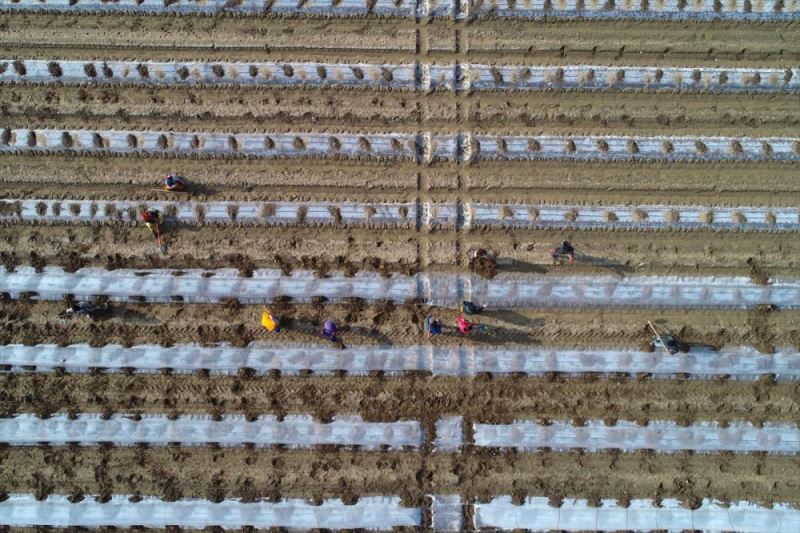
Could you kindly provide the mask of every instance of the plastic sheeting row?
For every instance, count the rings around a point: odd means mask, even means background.
[[[112,415],[107,418],[97,414],[82,414],[73,419],[63,413],[44,419],[28,414],[19,414],[11,418],[0,418],[0,441],[13,445],[33,445],[39,442],[96,444],[103,441],[125,446],[143,442],[152,445],[167,445],[173,442],[189,445],[216,443],[222,446],[240,446],[246,443],[262,446],[282,445],[299,449],[319,445],[359,446],[364,449],[419,447],[423,441],[423,431],[418,421],[402,421],[386,423],[364,422],[359,416],[340,416],[327,423],[321,423],[306,415],[288,415],[281,419],[266,414],[248,422],[244,415],[225,415],[216,420],[207,415],[186,415],[175,418],[165,415],[142,415],[140,419],[126,415]],[[439,442],[446,447],[452,445],[444,438]]]
[[[666,453],[688,450],[703,452],[729,451],[743,453],[762,451],[770,453],[791,455],[800,453],[800,431],[795,424],[766,423],[761,428],[742,422],[721,426],[714,422],[698,422],[684,427],[670,421],[651,421],[647,426],[641,426],[634,422],[618,421],[612,427],[599,420],[590,420],[583,426],[576,426],[568,422],[554,422],[547,425],[531,421],[518,421],[511,424],[486,424],[474,423],[473,428],[475,445],[483,447],[512,448],[523,451],[545,448],[560,450],[579,448],[591,451],[618,449],[628,452],[645,449]]]
[[[121,0],[112,3],[101,0],[4,0],[0,5],[0,10],[17,11],[172,13],[183,14],[204,14],[227,13],[250,15],[274,14],[283,15],[363,16],[374,15],[401,17],[445,17],[459,19],[475,17],[542,18],[638,19],[695,20],[796,20],[799,15],[796,0],[788,0],[784,3],[777,0],[732,0],[716,3],[711,0],[699,0],[683,5],[677,0],[652,0],[646,3],[638,0],[619,0],[608,2],[597,0],[566,0],[555,2],[540,0],[513,1],[509,0],[425,0],[345,0],[335,3],[330,0],[311,0],[301,3],[291,0],[243,0],[233,3],[226,0],[207,0],[203,2],[180,0],[169,2],[162,0]]]
[[[65,130],[20,128],[4,130],[0,152],[26,152],[59,153],[64,152],[134,154],[140,153],[236,157],[279,158],[377,158],[413,160],[419,162],[448,161],[561,159],[578,160],[671,160],[739,161],[743,160],[800,161],[800,137],[610,136],[495,136],[461,133],[447,135],[428,132],[416,133],[336,134],[299,132],[293,133],[222,133],[206,131],[187,132],[123,130]]]
[[[205,500],[185,499],[169,502],[148,496],[134,502],[129,495],[114,495],[105,504],[91,497],[72,504],[67,496],[54,494],[41,501],[32,494],[12,494],[0,504],[1,523],[10,526],[94,527],[107,526],[125,527],[138,526],[161,528],[170,525],[197,529],[214,525],[228,528],[255,527],[350,529],[359,528],[389,530],[395,527],[425,527],[422,507],[404,507],[399,497],[361,497],[353,506],[336,499],[326,499],[316,506],[300,499],[287,499],[277,502],[260,501],[247,503],[229,499],[216,503]],[[600,507],[590,507],[586,500],[567,499],[558,507],[551,507],[545,497],[528,498],[517,506],[509,496],[498,496],[488,502],[470,504],[474,509],[472,524],[464,524],[463,504],[459,495],[430,495],[431,527],[434,531],[451,532],[488,528],[504,530],[525,529],[532,531],[560,530],[564,531],[683,530],[736,531],[743,533],[794,533],[800,529],[800,511],[782,504],[764,507],[744,502],[734,502],[724,505],[711,500],[703,500],[697,509],[686,509],[675,499],[664,499],[656,506],[651,500],[635,499],[623,508],[616,500],[602,499]]]
[[[793,207],[723,207],[647,205],[635,206],[614,205],[602,206],[501,204],[471,203],[399,203],[387,204],[344,202],[192,202],[101,200],[0,199],[3,208],[0,220],[13,220],[76,223],[133,221],[144,207],[159,209],[181,223],[239,223],[260,225],[301,224],[369,224],[447,226],[462,229],[479,226],[602,228],[692,229],[795,231],[800,230],[800,209]]]
[[[578,89],[586,90],[633,89],[732,92],[750,91],[761,92],[792,92],[800,89],[800,69],[687,67],[657,66],[625,66],[581,65],[553,66],[491,65],[462,63],[441,65],[431,64],[370,64],[366,63],[268,62],[243,63],[239,62],[171,62],[137,61],[15,60],[7,58],[0,60],[7,67],[0,74],[0,83],[18,82],[37,83],[98,84],[193,85],[202,84],[288,87],[293,86],[320,87],[363,87],[414,90],[448,90],[452,91]]]
[[[342,370],[354,375],[364,375],[377,371],[392,375],[415,371],[429,372],[438,376],[473,376],[483,372],[501,375],[523,373],[529,376],[541,376],[551,371],[568,374],[597,373],[645,373],[657,377],[673,377],[677,374],[684,374],[693,379],[711,379],[724,375],[737,379],[753,380],[765,375],[773,375],[777,381],[800,381],[800,354],[789,348],[770,354],[762,354],[749,347],[723,348],[719,352],[697,347],[677,356],[665,355],[663,351],[647,352],[625,349],[549,349],[538,346],[516,347],[472,346],[350,346],[346,352],[323,345],[301,345],[256,343],[247,347],[183,345],[164,347],[157,345],[140,345],[127,348],[117,345],[94,347],[84,344],[61,347],[54,345],[0,345],[0,365],[9,365],[12,372],[34,367],[36,372],[51,372],[57,368],[76,373],[87,373],[96,367],[114,373],[127,369],[147,373],[169,368],[178,373],[189,373],[204,369],[215,374],[235,375],[244,367],[262,375],[274,370],[291,375],[309,370],[318,375],[330,375]]]
[[[8,199],[0,200],[0,204],[7,207],[0,220],[16,218],[31,221],[78,223],[93,221],[119,221],[126,222],[140,220],[140,210],[147,208],[158,209],[167,215],[168,220],[175,220],[185,223],[196,223],[201,220],[207,223],[237,223],[275,225],[286,224],[379,224],[416,225],[418,205],[413,203],[304,202],[243,202],[221,201],[203,202],[187,201],[175,202],[165,201],[91,200]]]
[[[413,276],[394,275],[385,278],[380,273],[360,272],[351,277],[336,272],[323,279],[308,271],[295,271],[287,277],[279,270],[255,270],[252,277],[240,277],[235,269],[222,269],[214,271],[190,270],[111,270],[85,268],[69,274],[59,267],[46,267],[39,273],[32,267],[18,267],[15,272],[0,271],[0,292],[12,298],[24,297],[47,300],[61,300],[67,293],[83,300],[101,294],[115,301],[141,301],[160,302],[181,301],[189,303],[219,302],[232,297],[249,304],[270,303],[274,297],[287,296],[299,302],[307,302],[317,295],[332,301],[355,297],[367,300],[386,299],[398,302],[423,301],[433,305],[454,306],[468,300],[493,307],[512,308],[561,308],[616,307],[665,308],[746,308],[758,305],[772,305],[785,309],[800,309],[800,280],[776,280],[767,285],[757,285],[743,277],[701,277],[635,276],[620,279],[612,276],[573,276],[553,277],[531,274],[501,274],[490,281],[470,274],[438,273],[420,273]]]
[[[625,508],[612,499],[602,499],[600,507],[591,507],[587,500],[565,499],[559,508],[548,505],[548,498],[542,497],[527,498],[521,505],[515,505],[510,496],[499,496],[486,503],[474,503],[474,527],[505,530],[526,529],[530,531],[653,531],[658,530],[679,531],[683,530],[724,531],[736,531],[742,533],[789,533],[800,531],[800,511],[785,505],[774,505],[771,509],[746,502],[735,502],[724,504],[709,500],[703,500],[697,509],[687,509],[674,499],[664,499],[656,506],[651,500],[633,499]]]
[[[107,417],[100,414],[81,414],[73,418],[63,413],[44,419],[32,414],[18,414],[8,418],[0,418],[0,433],[3,442],[13,446],[33,445],[42,442],[54,444],[70,443],[93,444],[108,442],[123,446],[145,443],[152,445],[167,445],[174,442],[186,445],[218,444],[224,446],[240,446],[246,443],[262,446],[282,445],[299,448],[321,445],[359,446],[364,449],[420,447],[425,439],[419,421],[403,421],[383,423],[365,422],[358,416],[335,417],[331,422],[320,423],[305,415],[288,415],[281,420],[271,415],[263,415],[249,421],[242,415],[228,415],[215,419],[208,415],[187,415],[175,417],[161,414],[150,414],[137,417],[119,414]],[[701,452],[731,451],[736,453],[763,452],[779,454],[795,454],[800,452],[800,431],[795,424],[765,423],[761,428],[742,422],[734,422],[724,426],[711,422],[698,422],[686,426],[670,421],[651,421],[646,427],[627,421],[619,421],[610,426],[599,420],[590,420],[582,427],[562,420],[546,424],[531,421],[518,421],[511,424],[473,424],[474,446],[495,448],[513,448],[523,451],[545,448],[564,450],[579,448],[591,451],[619,449],[627,452],[646,449],[667,453],[689,450]],[[460,450],[464,439],[462,417],[454,416],[440,419],[435,423],[434,448],[442,453]]]

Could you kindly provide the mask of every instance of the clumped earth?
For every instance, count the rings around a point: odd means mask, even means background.
[[[459,493],[466,502],[485,501],[496,495],[545,496],[556,506],[564,498],[604,499],[676,498],[692,509],[703,499],[800,504],[798,456],[635,452],[538,451],[527,453],[481,449],[472,445],[470,423],[521,419],[649,423],[653,420],[800,423],[800,384],[776,383],[771,375],[757,381],[654,379],[647,375],[444,378],[417,372],[399,376],[253,375],[247,368],[234,376],[180,375],[165,367],[158,374],[37,372],[34,367],[21,374],[0,373],[0,417],[29,412],[44,417],[57,413],[248,415],[305,413],[324,421],[338,414],[357,414],[371,421],[420,420],[427,436],[419,451],[368,451],[323,446],[308,450],[243,447],[0,446],[0,499],[8,493],[67,494],[76,502],[86,495],[220,499],[341,498],[349,504],[366,495],[400,495],[405,505],[429,506],[425,494]],[[800,115],[796,94],[642,90],[461,92],[157,85],[158,73],[146,61],[276,61],[288,77],[300,75],[288,63],[454,63],[552,65],[557,85],[567,65],[795,68],[800,49],[799,22],[540,21],[474,20],[465,25],[442,18],[422,23],[384,18],[225,17],[5,13],[2,25],[6,56],[30,59],[86,60],[85,72],[100,82],[114,73],[104,61],[130,59],[154,85],[6,84],[0,94],[3,145],[12,142],[12,128],[223,131],[234,149],[240,132],[471,132],[480,134],[795,136]],[[235,268],[246,277],[259,268],[312,271],[317,277],[372,271],[386,276],[433,271],[474,271],[488,278],[502,272],[615,275],[738,275],[760,285],[799,274],[800,241],[793,232],[552,230],[515,228],[429,229],[419,224],[310,227],[301,223],[272,228],[204,223],[169,225],[162,255],[144,227],[121,221],[86,225],[28,224],[12,217],[19,207],[12,201],[0,205],[11,218],[0,225],[0,268],[10,272],[21,266],[200,269]],[[276,201],[460,202],[528,203],[535,214],[540,204],[673,205],[795,207],[800,188],[797,162],[706,162],[478,161],[470,163],[329,159],[260,160],[82,153],[69,133],[60,140],[69,154],[0,153],[0,199],[57,199],[64,214],[75,199],[163,200],[158,179],[173,172],[193,181],[191,200],[263,201],[261,216],[269,216]],[[314,343],[326,318],[338,322],[346,345],[421,344],[423,316],[433,312],[448,328],[435,345],[532,345],[550,347],[647,347],[647,320],[665,324],[685,343],[715,347],[749,345],[766,354],[784,346],[800,350],[800,313],[772,307],[710,311],[606,309],[491,310],[481,317],[491,331],[464,339],[453,333],[456,312],[411,302],[317,301],[308,305],[277,298],[271,306],[287,328],[279,337],[268,336],[259,324],[261,308],[232,300],[216,305],[124,303],[98,322],[67,322],[56,317],[66,303],[0,297],[0,343],[120,345],[227,342],[238,347],[253,342]],[[434,421],[450,414],[464,416],[466,447],[458,454],[433,452]],[[581,252],[575,266],[553,264],[548,251],[565,238]],[[497,269],[466,257],[472,248],[487,248],[505,259]],[[389,69],[372,69],[381,80],[392,80]],[[355,68],[354,76],[371,76],[370,69]],[[361,151],[374,150],[362,136]],[[56,62],[51,76],[64,74]],[[265,75],[251,67],[249,77]],[[319,66],[318,75],[335,76]]]

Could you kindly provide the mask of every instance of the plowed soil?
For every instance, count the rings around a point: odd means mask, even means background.
[[[0,107],[6,112],[5,126],[48,128],[82,128],[88,122],[98,129],[131,129],[200,130],[213,123],[213,131],[241,131],[256,127],[275,131],[357,128],[364,131],[418,131],[421,126],[440,132],[460,131],[468,123],[475,132],[504,134],[520,132],[529,133],[653,135],[794,135],[800,122],[800,111],[795,94],[721,94],[714,97],[687,91],[660,91],[657,99],[649,92],[609,91],[587,92],[477,92],[459,96],[446,92],[434,92],[422,99],[411,91],[304,89],[282,89],[212,87],[202,88],[164,88],[108,85],[99,87],[17,85],[0,93]]]
[[[193,447],[171,448],[108,448],[74,446],[9,448],[0,449],[0,477],[6,481],[0,489],[10,492],[33,492],[42,496],[52,493],[73,495],[122,493],[160,496],[171,500],[179,497],[252,499],[305,498],[312,501],[330,497],[353,497],[392,494],[401,496],[405,505],[417,505],[426,493],[459,493],[468,500],[487,500],[499,492],[517,497],[547,495],[556,502],[565,497],[578,497],[593,500],[609,497],[623,501],[635,498],[678,498],[690,505],[705,497],[728,501],[749,500],[766,505],[778,501],[798,505],[800,501],[795,473],[800,465],[796,457],[722,454],[711,455],[699,454],[655,455],[647,452],[625,453],[541,452],[525,454],[512,453],[436,454],[427,457],[412,453],[328,451],[294,451]]]
[[[421,322],[428,308],[408,304],[392,306],[385,302],[368,305],[355,301],[348,304],[300,305],[275,303],[270,308],[289,326],[278,336],[267,335],[258,322],[261,312],[261,306],[239,306],[234,301],[226,305],[174,304],[116,304],[111,318],[95,322],[67,321],[56,318],[65,305],[56,302],[0,301],[3,327],[0,336],[3,343],[20,343],[30,345],[41,343],[65,344],[88,343],[98,347],[111,342],[126,345],[151,343],[164,344],[193,342],[208,343],[223,341],[240,346],[256,340],[280,343],[319,343],[319,326],[329,318],[342,325],[344,342],[348,344],[391,344],[414,345],[422,342]],[[652,310],[644,314],[637,310],[604,309],[546,310],[526,309],[485,311],[480,320],[492,328],[490,333],[465,337],[455,333],[456,310],[435,309],[431,312],[447,326],[441,337],[433,339],[433,344],[533,344],[573,346],[643,346],[649,338],[646,320],[665,324],[686,342],[714,346],[751,344],[759,346],[800,346],[800,313],[794,311]]]
[[[445,21],[416,24],[411,19],[348,19],[216,17],[104,16],[53,14],[4,14],[2,29],[6,53],[37,57],[84,58],[128,58],[132,48],[154,59],[213,59],[232,58],[237,60],[284,59],[289,55],[310,59],[343,60],[411,61],[416,50],[432,59],[449,58],[457,52],[476,62],[529,62],[545,64],[587,62],[630,64],[717,65],[720,60],[729,64],[794,66],[800,56],[800,25],[793,23],[738,24],[729,22],[611,21],[565,21],[535,22],[496,20],[477,21],[462,27]]]
[[[372,421],[421,420],[429,440],[420,451],[379,452],[323,447],[303,451],[272,448],[61,446],[0,447],[0,493],[83,494],[258,499],[342,497],[347,503],[367,495],[400,495],[406,505],[426,505],[424,495],[458,493],[468,502],[509,494],[518,502],[525,496],[584,497],[596,506],[601,498],[677,498],[692,508],[703,498],[800,505],[797,456],[544,451],[521,453],[477,449],[470,444],[472,422],[507,422],[513,419],[635,421],[800,422],[800,384],[774,382],[769,375],[757,381],[652,379],[646,375],[440,378],[418,373],[396,376],[248,376],[173,375],[168,368],[156,374],[29,372],[0,375],[0,414],[105,413],[308,414],[325,421],[338,414],[358,414]],[[15,59],[295,61],[517,65],[582,64],[741,68],[796,68],[800,61],[800,23],[549,20],[425,20],[381,18],[90,15],[4,13],[0,25],[0,48],[11,70]],[[445,92],[251,87],[73,86],[54,84],[7,84],[0,91],[1,128],[94,128],[261,132],[280,131],[615,135],[797,136],[800,117],[797,94],[660,91]],[[474,163],[123,156],[4,153],[0,153],[0,198],[180,200],[155,190],[162,176],[177,172],[195,184],[194,200],[278,201],[456,202],[797,207],[800,192],[797,162],[713,162],[479,161]],[[0,225],[0,249],[6,269],[21,264],[126,268],[270,268],[380,272],[465,271],[467,249],[486,246],[512,262],[507,270],[548,274],[800,276],[800,245],[795,232],[553,230],[399,227],[280,227],[173,225],[167,235],[168,252],[162,256],[143,227],[118,223],[101,226],[31,225],[11,221]],[[684,343],[714,346],[752,345],[764,352],[787,345],[800,351],[800,312],[773,310],[489,310],[481,318],[491,332],[465,338],[454,333],[456,310],[389,302],[303,305],[277,302],[271,307],[288,328],[271,337],[259,325],[261,307],[230,301],[220,305],[118,304],[109,317],[93,322],[56,318],[66,303],[0,299],[0,344],[179,344],[318,343],[323,320],[337,321],[345,344],[530,345],[546,347],[645,347],[651,340],[647,320],[666,324]],[[434,420],[447,415],[464,416],[467,446],[460,454],[435,453],[431,443]],[[547,251],[564,238],[575,243],[580,258],[574,267],[552,265]],[[429,311],[445,322],[445,334],[428,342],[422,335],[422,319]]]
[[[752,269],[747,260],[753,258],[768,277],[792,276],[800,267],[800,242],[793,233],[689,231],[644,232],[631,230],[606,231],[574,230],[477,229],[461,233],[454,243],[454,229],[437,229],[432,232],[374,227],[328,228],[242,227],[232,224],[199,226],[195,224],[173,222],[164,233],[167,254],[160,254],[155,242],[149,239],[147,228],[125,223],[92,226],[74,225],[40,225],[17,227],[0,242],[0,252],[15,254],[22,264],[61,266],[71,270],[84,266],[111,268],[240,268],[244,264],[250,268],[312,268],[322,275],[334,270],[414,273],[420,269],[459,270],[456,263],[467,264],[466,251],[492,242],[491,249],[506,261],[499,271],[564,275],[597,273],[621,276],[643,274],[695,275],[699,273],[748,276]],[[568,238],[579,250],[575,266],[554,265],[550,253],[554,242]]]
[[[699,420],[746,420],[758,423],[769,421],[800,421],[800,384],[775,383],[766,379],[756,383],[731,382],[622,379],[617,380],[584,378],[574,379],[515,378],[469,379],[443,377],[402,379],[361,377],[333,379],[326,377],[240,377],[153,376],[111,374],[103,377],[89,375],[55,376],[33,375],[4,375],[0,381],[0,394],[11,410],[47,415],[54,411],[127,413],[163,413],[166,409],[173,413],[311,414],[321,420],[329,420],[337,414],[357,414],[370,421],[422,420],[431,424],[443,416],[462,415],[479,423],[509,423],[521,419],[579,420],[605,418],[612,424],[616,419],[641,421],[670,419],[684,424]]]

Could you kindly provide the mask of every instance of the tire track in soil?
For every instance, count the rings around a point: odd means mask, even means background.
[[[725,94],[641,91],[524,91],[508,92],[460,91],[456,93],[360,89],[310,88],[220,87],[76,86],[13,84],[0,94],[0,105],[6,117],[5,128],[63,128],[82,129],[88,121],[96,128],[121,129],[172,129],[179,123],[181,130],[207,129],[210,123],[215,131],[235,132],[251,129],[342,130],[414,132],[430,128],[438,132],[515,133],[658,135],[756,135],[765,130],[772,136],[794,134],[800,121],[796,95],[767,93],[749,94]]]
[[[347,202],[404,202],[415,198],[416,189],[366,187],[356,188],[345,185],[328,188],[289,186],[278,189],[270,185],[253,185],[245,183],[236,188],[201,187],[191,196],[170,196],[159,190],[148,189],[142,185],[153,185],[152,174],[142,171],[140,177],[131,166],[130,176],[138,178],[108,184],[98,183],[80,183],[79,187],[67,187],[59,183],[60,176],[56,167],[35,182],[3,182],[0,198],[15,199],[24,197],[57,200],[84,200],[167,201],[240,201]],[[748,206],[755,200],[762,206],[792,207],[792,194],[782,194],[781,189],[785,187],[787,192],[794,193],[790,183],[777,182],[778,191],[750,191],[744,190],[715,192],[711,189],[693,189],[686,179],[686,191],[632,189],[620,190],[613,188],[606,190],[591,189],[593,185],[587,176],[584,189],[566,189],[557,187],[536,189],[535,200],[552,205],[573,205],[580,202],[589,205],[702,205],[711,207]],[[515,186],[484,189],[473,188],[465,193],[465,201],[483,203],[513,203],[521,198],[526,199],[531,190],[520,186],[526,184],[517,182]],[[444,185],[430,189],[428,196],[432,202],[446,203],[452,199]],[[41,169],[42,165],[31,159],[26,159],[32,168]],[[439,171],[433,174],[437,179],[445,173]],[[760,185],[759,181],[751,180],[754,185]],[[729,171],[739,174],[732,166]],[[66,165],[73,161],[62,159]],[[17,167],[26,167],[23,161]],[[164,162],[164,171],[170,170]],[[72,168],[65,173],[73,174]]]
[[[317,501],[330,497],[355,498],[361,496],[399,494],[405,505],[416,505],[424,496],[416,477],[422,470],[420,455],[400,452],[352,452],[344,450],[292,450],[201,447],[137,448],[74,446],[65,447],[33,446],[0,448],[0,474],[5,492],[32,492],[42,496],[49,494],[97,494],[126,493],[158,496],[169,500],[181,497],[213,499],[231,497],[246,500],[299,497]],[[725,501],[748,500],[763,504],[779,501],[795,505],[800,503],[794,473],[799,466],[797,457],[730,454],[671,454],[602,452],[598,453],[540,451],[526,454],[486,451],[479,453],[431,455],[429,466],[430,488],[440,493],[460,493],[464,501],[485,501],[497,494],[511,494],[520,499],[528,495],[546,495],[557,501],[562,498],[617,498],[623,501],[635,498],[677,498],[689,503],[705,497]],[[590,469],[598,474],[587,478],[583,470]]]
[[[654,203],[713,203],[737,205],[791,205],[792,194],[800,192],[795,164],[779,162],[750,162],[722,163],[680,162],[664,163],[554,161],[520,162],[482,162],[469,165],[469,179],[463,185],[476,196],[517,201],[529,197],[546,201],[575,202],[578,195],[584,195],[587,200],[599,195],[621,202],[639,203],[646,199]],[[272,198],[295,200],[306,195],[326,199],[331,195],[343,195],[353,190],[383,199],[384,190],[388,199],[401,192],[407,194],[417,188],[417,164],[413,162],[302,160],[265,161],[241,159],[219,160],[212,166],[207,159],[184,158],[179,160],[159,157],[121,156],[24,155],[2,154],[0,158],[0,183],[34,187],[51,184],[78,190],[90,179],[94,185],[155,185],[159,177],[175,171],[176,164],[180,166],[181,173],[203,184],[203,195],[230,194],[232,189],[244,192],[250,187],[273,188]],[[432,198],[449,199],[449,190],[456,186],[456,176],[450,163],[434,162],[427,166]],[[115,172],[107,172],[112,164]],[[109,195],[115,188],[107,187]]]
[[[329,318],[342,325],[343,340],[348,344],[371,345],[381,344],[416,345],[422,341],[421,321],[430,308],[379,302],[371,305],[355,300],[347,304],[309,304],[273,303],[271,308],[288,327],[279,337],[270,337],[260,325],[261,306],[242,306],[232,301],[224,305],[178,304],[115,304],[112,318],[96,322],[66,321],[55,318],[65,305],[60,303],[17,300],[0,301],[0,343],[33,345],[44,343],[63,345],[87,343],[93,346],[151,344],[165,345],[196,342],[202,344],[228,342],[235,346],[244,346],[253,341],[285,343],[318,343],[321,323]],[[645,320],[662,321],[685,343],[714,346],[752,345],[764,349],[774,346],[792,346],[800,350],[799,311],[669,310],[650,310],[645,318],[638,310],[598,309],[545,311],[527,310],[487,312],[480,320],[492,328],[492,334],[461,337],[447,329],[441,338],[432,340],[435,345],[462,345],[539,344],[580,347],[613,347],[628,346],[644,349],[652,337]],[[449,327],[455,323],[456,310],[434,309],[431,313]]]
[[[0,388],[5,416],[29,412],[45,418],[55,413],[162,414],[173,416],[188,414],[243,414],[247,416],[309,414],[319,421],[328,421],[338,415],[359,415],[367,422],[395,422],[418,419],[424,426],[426,442],[420,452],[426,457],[431,451],[434,423],[443,417],[459,415],[476,423],[508,424],[516,420],[572,420],[578,427],[590,419],[602,419],[610,426],[623,419],[645,424],[649,421],[670,420],[684,426],[699,421],[746,421],[758,425],[768,422],[800,422],[800,386],[796,383],[778,383],[766,376],[756,382],[641,379],[624,377],[607,379],[588,374],[578,378],[544,377],[426,377],[413,372],[402,378],[367,377],[263,376],[203,376],[184,374],[95,374],[54,375],[50,374],[4,374],[0,376]]]
[[[263,18],[237,17],[189,17],[108,15],[30,14],[5,13],[1,28],[5,31],[4,48],[8,55],[48,57],[56,50],[60,58],[130,58],[132,48],[154,59],[234,58],[244,60],[294,57],[340,59],[411,60],[415,48],[417,21],[413,19],[380,18],[321,19],[313,17],[267,17],[270,23],[265,26]],[[800,56],[800,24],[793,22],[736,23],[725,21],[565,21],[483,20],[453,23],[450,19],[424,21],[431,40],[429,58],[439,61],[450,60],[455,53],[454,29],[461,29],[472,61],[534,62],[540,64],[561,64],[587,61],[645,64],[656,60],[675,65],[704,65],[756,63],[763,65],[792,66]],[[741,38],[730,39],[732,30]]]

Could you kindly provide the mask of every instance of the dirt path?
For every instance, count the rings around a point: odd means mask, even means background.
[[[445,454],[428,457],[400,452],[292,451],[195,447],[173,448],[108,448],[75,446],[71,447],[8,447],[0,450],[0,477],[4,479],[3,492],[32,492],[42,496],[52,493],[73,494],[137,493],[171,499],[182,497],[212,498],[228,497],[245,499],[293,497],[313,499],[394,494],[402,496],[405,505],[418,505],[426,492],[459,493],[468,501],[487,500],[498,494],[513,494],[515,498],[546,495],[557,501],[561,498],[677,498],[692,504],[698,497],[729,501],[747,500],[768,505],[776,501],[799,505],[800,499],[795,473],[799,465],[797,457],[721,454],[699,454],[657,455],[644,452],[633,454],[616,453],[544,452],[529,454],[486,452],[464,455]],[[588,469],[596,474],[587,477]]]
[[[479,229],[458,233],[451,228],[420,235],[415,229],[352,228],[220,226],[181,225],[164,234],[169,253],[161,256],[144,226],[115,223],[111,225],[6,225],[13,229],[0,243],[0,252],[15,255],[22,264],[32,264],[31,253],[39,266],[61,266],[71,269],[87,266],[107,268],[277,268],[313,269],[322,272],[329,270],[374,270],[406,273],[421,269],[462,270],[457,264],[467,265],[466,250],[488,246],[500,257],[515,261],[501,270],[558,274],[612,273],[619,275],[660,274],[751,275],[754,271],[747,259],[754,258],[758,272],[773,277],[792,276],[800,266],[800,243],[795,232],[675,231],[652,232],[543,229]],[[575,267],[554,266],[549,254],[554,245],[565,238],[573,242],[579,253]]]
[[[54,52],[63,58],[130,57],[132,48],[152,59],[202,58],[271,59],[302,58],[403,60],[412,61],[416,44],[415,21],[408,19],[331,19],[308,17],[229,17],[225,18],[115,15],[103,16],[56,14],[4,14],[3,29],[6,54],[51,57]],[[715,65],[724,62],[732,66],[748,64],[794,66],[800,53],[800,26],[796,23],[757,23],[662,21],[552,21],[533,23],[520,20],[482,20],[470,22],[457,29],[449,21],[434,21],[425,24],[426,54],[431,59],[445,59],[453,55],[457,48],[456,30],[460,47],[475,60],[512,62],[561,63],[593,61],[644,64],[656,61],[671,65],[700,64]],[[736,32],[737,39],[730,39],[731,32]]]
[[[277,161],[240,159],[224,160],[201,160],[183,159],[179,161],[165,158],[114,157],[26,156],[0,156],[0,182],[29,183],[40,179],[64,185],[79,185],[88,181],[98,184],[137,183],[141,185],[152,184],[167,174],[180,171],[181,175],[190,176],[212,192],[241,189],[250,186],[270,187],[287,199],[292,199],[292,190],[303,191],[336,188],[371,190],[379,188],[391,191],[415,189],[416,185],[416,165],[408,162],[349,161],[343,160],[334,162],[314,159]]]
[[[113,318],[95,323],[62,321],[55,318],[64,305],[53,302],[1,301],[0,302],[1,318],[0,342],[25,344],[52,343],[62,345],[85,343],[100,346],[112,343],[127,345],[152,343],[161,344],[198,342],[203,343],[229,342],[240,347],[256,339],[268,342],[320,343],[318,332],[322,322],[329,318],[342,325],[345,342],[351,344],[417,344],[421,342],[421,321],[426,310],[380,303],[366,306],[357,301],[347,305],[272,305],[273,310],[288,326],[279,338],[267,336],[259,324],[260,306],[160,304],[138,304],[116,305]],[[638,310],[595,310],[529,310],[497,311],[483,314],[481,321],[492,327],[493,333],[464,338],[447,331],[434,344],[540,344],[570,346],[640,346],[650,339],[645,320],[662,321],[686,342],[716,346],[752,345],[764,349],[774,346],[800,346],[799,312],[785,311],[664,311],[652,310],[645,316]],[[446,325],[455,324],[456,311],[437,309],[432,313]]]
[[[777,162],[735,163],[637,163],[538,161],[534,164],[527,162],[482,162],[472,165],[438,163],[421,167],[427,176],[422,193],[444,197],[462,181],[465,190],[481,198],[562,202],[593,198],[596,193],[604,201],[642,202],[709,203],[739,205],[794,205],[792,194],[798,194],[797,165]],[[67,186],[81,192],[83,183],[150,186],[164,175],[178,171],[204,186],[209,194],[225,195],[237,190],[243,195],[250,186],[269,193],[268,198],[294,200],[312,197],[346,197],[351,191],[360,190],[354,200],[368,195],[377,200],[398,198],[398,193],[412,194],[417,189],[419,168],[411,162],[296,160],[271,161],[238,159],[214,161],[213,165],[207,160],[100,156],[94,157],[9,155],[0,155],[0,182],[37,187],[50,183],[63,192]]]
[[[415,105],[415,94],[405,91],[318,89],[283,89],[210,87],[206,88],[97,86],[93,87],[16,85],[0,92],[0,106],[6,111],[5,127],[35,127],[82,128],[88,120],[96,128],[202,129],[212,122],[216,131],[245,131],[249,129],[326,128],[372,131],[417,131],[420,123],[439,132],[457,131],[464,126],[456,121],[459,96],[446,92],[429,94],[420,108]],[[463,97],[464,111],[475,132],[520,133],[569,133],[667,135],[695,134],[712,135],[756,135],[766,130],[771,135],[794,135],[800,120],[796,94],[722,94],[713,96],[683,92],[661,92],[656,99],[652,93],[630,92],[621,97],[619,92],[476,92]]]

